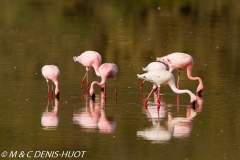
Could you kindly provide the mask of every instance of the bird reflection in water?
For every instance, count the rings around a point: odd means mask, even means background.
[[[192,108],[189,106],[187,107],[186,116],[183,117],[179,116],[174,117],[170,111],[165,111],[168,110],[173,110],[173,107],[169,108],[164,103],[162,99],[160,106],[157,101],[157,96],[155,92],[154,96],[154,100],[153,103],[149,103],[144,105],[145,112],[152,122],[152,126],[145,129],[137,132],[137,136],[152,141],[152,143],[165,143],[169,141],[172,137],[179,138],[185,138],[189,136],[192,129],[192,120],[196,115],[197,114],[196,110]],[[168,114],[167,118],[166,116],[167,112]]]
[[[114,114],[112,116],[108,116],[106,115],[105,104],[106,100],[104,95],[102,92],[101,96],[97,95],[96,94],[95,100],[86,98],[86,103],[85,108],[82,108],[76,111],[75,112],[73,115],[73,123],[75,124],[79,124],[83,129],[84,127],[84,131],[89,132],[95,132],[99,131],[101,133],[113,133],[116,129],[116,123],[115,119]],[[89,103],[88,105],[88,101],[89,99]]]
[[[54,99],[54,101],[53,103],[53,99],[49,98],[48,99],[48,103],[45,111],[42,113],[41,122],[42,125],[44,130],[55,130],[57,127],[59,122],[59,118],[57,113],[58,111],[59,103],[59,99],[57,98]],[[49,107],[49,103],[51,102],[51,104],[52,108]]]

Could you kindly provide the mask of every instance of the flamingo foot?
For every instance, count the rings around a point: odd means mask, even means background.
[[[197,91],[196,93],[198,97],[202,97],[201,94],[202,90]]]
[[[196,101],[194,101],[190,103],[190,107],[195,110],[197,108],[195,107]]]

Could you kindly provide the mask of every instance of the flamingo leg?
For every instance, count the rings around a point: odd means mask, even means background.
[[[49,91],[49,84],[47,78],[46,80],[48,89],[48,93]]]
[[[145,81],[144,79],[140,84],[140,88],[141,90]]]
[[[118,94],[116,88],[115,80],[114,78],[114,83],[115,95],[116,97]]]
[[[88,81],[88,74],[86,76],[87,78],[86,87],[87,91],[89,86]],[[87,70],[87,72],[88,72],[88,71]]]
[[[81,88],[82,90],[82,86],[84,82],[85,77],[88,76],[88,70],[87,70],[83,78],[82,79],[81,84]],[[87,83],[88,83],[88,82],[87,81]]]
[[[158,87],[157,94],[157,101],[160,106],[161,101],[160,98],[160,87]]]
[[[87,74],[87,71],[82,79],[81,84],[81,88],[82,90],[82,86],[84,82],[84,80]]]
[[[106,95],[106,85],[105,83],[102,87],[101,85],[101,93],[103,93],[105,97]]]
[[[106,97],[106,83],[104,86],[104,94]]]
[[[156,88],[153,88],[146,99],[144,103],[147,104],[149,98],[152,93],[155,89]]]
[[[177,87],[179,90],[180,86],[180,74],[181,70],[179,68],[178,70],[178,76]]]
[[[52,93],[54,89],[53,84],[52,82]]]
[[[48,98],[51,99],[52,97],[52,93],[54,92],[49,91],[49,81],[46,79],[47,84],[48,88]]]

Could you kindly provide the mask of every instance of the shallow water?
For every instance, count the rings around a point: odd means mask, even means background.
[[[7,150],[7,157],[28,159],[27,152],[32,159],[43,159],[40,155],[47,157],[42,151],[54,152],[55,159],[71,159],[75,157],[86,159],[230,159],[239,159],[240,129],[239,89],[240,49],[239,41],[240,37],[240,6],[237,0],[231,2],[225,1],[214,1],[210,3],[194,1],[188,2],[176,1],[170,2],[144,1],[136,2],[132,1],[110,2],[94,1],[90,2],[72,1],[51,1],[25,0],[20,2],[4,0],[0,2],[0,101],[0,146],[1,157]],[[142,68],[159,57],[176,51],[191,54],[194,59],[193,75],[201,77],[204,84],[204,89],[194,112],[189,106],[189,97],[186,93],[179,95],[179,103],[176,96],[168,86],[161,87],[161,106],[157,105],[154,95],[150,97],[148,105],[144,106],[143,102],[152,88],[152,84],[146,82],[140,92],[139,85],[141,80],[137,79],[137,74],[143,73]],[[118,65],[119,70],[117,76],[116,82],[118,97],[114,96],[114,88],[112,79],[107,79],[107,94],[105,99],[101,96],[100,89],[96,87],[96,100],[92,101],[90,96],[86,95],[86,88],[80,89],[81,79],[85,73],[85,69],[80,63],[74,63],[73,57],[87,50],[94,50],[101,54],[104,62],[112,62]],[[59,102],[56,98],[48,99],[46,82],[41,73],[41,67],[47,64],[55,64],[61,69],[59,80],[61,92]],[[198,84],[189,80],[186,75],[186,71],[182,71],[180,87],[195,92]],[[99,79],[91,68],[89,75],[89,82]],[[177,70],[172,73],[177,77]]]

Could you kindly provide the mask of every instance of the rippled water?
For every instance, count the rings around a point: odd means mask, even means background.
[[[0,2],[0,106],[0,139],[1,145],[0,150],[2,158],[7,151],[7,157],[28,159],[27,152],[32,159],[42,159],[39,154],[45,151],[52,152],[51,156],[60,159],[64,158],[73,159],[72,155],[84,159],[239,159],[240,130],[239,87],[239,74],[240,66],[238,62],[240,58],[239,31],[240,6],[238,1],[215,1],[208,3],[194,1],[190,2],[174,1],[170,3],[163,1],[143,1],[138,2],[130,1],[108,2],[94,1],[90,2],[74,1],[51,1],[25,0],[20,2],[4,0]],[[171,91],[169,86],[161,86],[161,107],[156,102],[156,95],[151,96],[147,105],[143,103],[153,86],[147,81],[140,92],[139,87],[141,80],[137,79],[137,74],[143,73],[142,68],[157,58],[173,52],[185,52],[192,55],[194,62],[193,75],[201,77],[204,84],[203,96],[198,98],[198,103],[194,111],[189,105],[189,96],[185,94],[177,95]],[[81,78],[85,75],[85,69],[80,63],[74,63],[73,57],[87,50],[95,50],[101,54],[104,62],[112,62],[118,65],[119,70],[117,76],[116,83],[118,94],[116,99],[112,79],[107,79],[107,95],[105,99],[100,92],[96,86],[96,98],[94,102],[86,92],[86,88],[80,89]],[[61,92],[60,99],[48,98],[46,81],[41,74],[41,67],[47,64],[56,64],[60,69],[61,73],[59,79]],[[186,71],[182,71],[180,88],[195,91],[198,83],[187,79]],[[89,82],[100,80],[91,68],[89,75]],[[177,70],[172,73],[177,77]]]

